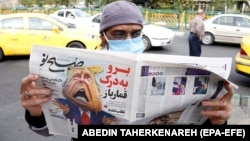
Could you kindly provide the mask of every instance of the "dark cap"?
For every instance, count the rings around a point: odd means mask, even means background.
[[[113,26],[124,24],[137,24],[143,26],[143,17],[141,12],[137,6],[133,3],[128,1],[120,0],[107,4],[104,8],[104,9],[102,13],[100,24],[100,33],[109,28]]]

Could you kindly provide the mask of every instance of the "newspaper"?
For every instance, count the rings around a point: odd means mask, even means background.
[[[40,75],[39,79],[36,83],[38,87],[46,87],[52,89],[52,101],[42,105],[42,107],[50,134],[55,134],[74,137],[77,138],[78,125],[93,124],[115,125],[118,124],[201,124],[207,119],[199,114],[201,108],[200,101],[220,96],[226,92],[223,86],[223,82],[226,81],[230,73],[232,60],[231,58],[188,57],[190,56],[166,55],[141,53],[137,55],[128,53],[124,53],[100,50],[88,50],[69,48],[61,48],[38,46],[36,45],[32,47],[29,64],[30,68],[30,73]]]

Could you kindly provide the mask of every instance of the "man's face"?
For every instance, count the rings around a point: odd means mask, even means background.
[[[202,19],[205,20],[206,18],[206,17],[205,13],[202,13]]]
[[[198,14],[203,18],[201,19],[205,20],[205,14],[203,10],[201,10],[197,12],[201,12]]]
[[[138,37],[142,35],[142,26],[135,24],[128,24],[124,25],[120,25],[114,26],[105,31],[106,36],[108,40],[122,40],[134,38]],[[102,45],[108,45],[106,40],[102,32],[101,35]]]

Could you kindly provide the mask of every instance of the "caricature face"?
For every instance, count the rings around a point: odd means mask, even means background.
[[[100,91],[99,90],[98,86],[95,79],[95,73],[102,71],[103,70],[99,68],[101,67],[85,67],[87,68],[81,67],[69,67],[68,70],[67,79],[65,80],[65,84],[63,90],[63,95],[74,104],[81,109],[85,111],[94,111],[98,112],[101,111]]]

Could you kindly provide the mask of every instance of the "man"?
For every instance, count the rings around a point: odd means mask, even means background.
[[[67,12],[67,16],[66,17],[70,19],[74,19],[74,15],[70,12]]]
[[[138,53],[142,53],[145,48],[141,37],[142,35],[143,21],[143,17],[141,13],[135,4],[129,2],[123,1],[118,1],[107,5],[104,10],[102,14],[102,16],[100,20],[100,31],[102,43],[101,42],[102,46],[106,46],[108,50],[113,51],[127,52]]]
[[[117,51],[137,53],[142,53],[145,47],[142,41],[141,35],[143,26],[143,17],[140,11],[137,6],[130,2],[126,1],[116,1],[109,4],[104,8],[100,24],[100,37],[102,41],[102,45],[107,47],[108,51]],[[51,89],[40,89],[36,87],[34,81],[38,79],[39,75],[31,74],[22,79],[20,91],[20,98],[22,106],[26,109],[25,118],[29,125],[32,130],[40,134],[45,133],[48,137],[48,130],[46,127],[46,123],[41,106],[41,104],[48,102],[51,98]],[[210,119],[209,122],[213,124],[225,124],[227,120],[231,114],[231,100],[233,93],[233,87],[229,84],[225,84],[225,88],[229,91],[221,98],[217,100],[209,101],[211,100],[203,101],[202,105],[205,106],[212,107],[214,111],[202,111],[201,115],[206,116]]]
[[[205,31],[203,19],[204,17],[204,11],[201,9],[200,8],[197,12],[197,15],[191,20],[190,25],[190,33],[188,38],[189,44],[189,55],[192,56],[200,56],[201,54],[201,42],[202,38],[204,35],[204,29]]]

